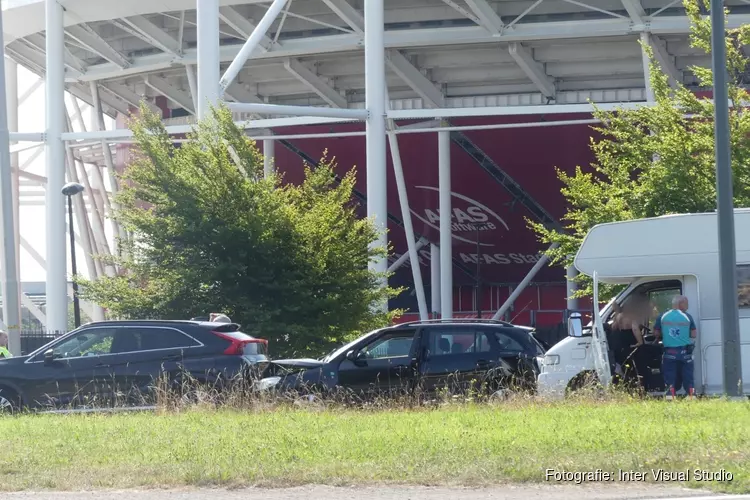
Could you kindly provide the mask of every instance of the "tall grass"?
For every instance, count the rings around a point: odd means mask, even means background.
[[[365,410],[319,400],[309,404],[308,399],[255,399],[252,405],[218,407],[211,399],[184,404],[161,405],[155,412],[69,415],[23,415],[0,418],[3,443],[0,455],[0,489],[13,490],[32,488],[76,489],[208,485],[235,486],[243,485],[284,486],[312,483],[340,485],[367,482],[480,485],[511,481],[545,481],[545,469],[588,471],[599,469],[607,471],[661,469],[672,471],[689,469],[726,470],[734,476],[731,482],[700,483],[692,480],[685,485],[737,492],[750,492],[750,404],[715,400],[694,401],[586,400],[551,403],[528,397],[483,404],[448,398],[428,405],[406,407],[402,401],[389,406],[385,400]]]

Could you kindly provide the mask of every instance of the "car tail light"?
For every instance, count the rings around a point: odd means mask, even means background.
[[[229,355],[241,355],[245,354],[245,348],[249,345],[256,344],[257,346],[255,354],[261,354],[259,349],[262,345],[262,354],[265,354],[266,348],[267,350],[268,341],[264,339],[248,338],[240,338],[217,331],[213,331],[214,334],[230,342],[230,346],[224,350],[224,354]]]

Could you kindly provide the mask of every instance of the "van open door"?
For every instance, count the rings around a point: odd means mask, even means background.
[[[603,387],[609,386],[612,376],[609,359],[606,335],[601,317],[599,308],[598,275],[594,271],[592,276],[593,282],[593,306],[592,345],[592,353],[594,357],[594,365],[599,381]]]

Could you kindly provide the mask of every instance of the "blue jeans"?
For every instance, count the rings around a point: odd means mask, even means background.
[[[694,387],[694,369],[692,351],[692,346],[676,347],[678,348],[665,347],[662,359],[662,371],[667,393],[671,392],[672,387],[676,393],[682,386],[688,395]],[[681,375],[681,382],[680,387],[676,385],[678,373]]]

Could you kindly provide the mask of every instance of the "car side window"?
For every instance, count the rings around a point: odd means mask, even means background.
[[[491,344],[485,332],[468,328],[470,329],[453,329],[447,330],[443,329],[430,331],[428,334],[428,346],[429,351],[432,356],[439,356],[483,352],[487,352],[491,350]]]
[[[362,349],[367,359],[382,359],[408,356],[414,341],[414,331],[404,331],[400,332],[389,332],[380,337],[373,342]]]
[[[500,331],[495,332],[495,336],[498,343],[501,351],[509,352],[525,352],[526,349],[522,343],[512,334],[508,332]]]
[[[111,353],[117,329],[113,328],[91,328],[76,333],[52,348],[56,357],[63,358],[72,358],[93,356]]]
[[[201,345],[196,341],[179,330],[168,328],[144,328],[139,330],[141,338],[141,350],[177,349],[182,348],[195,347]]]

